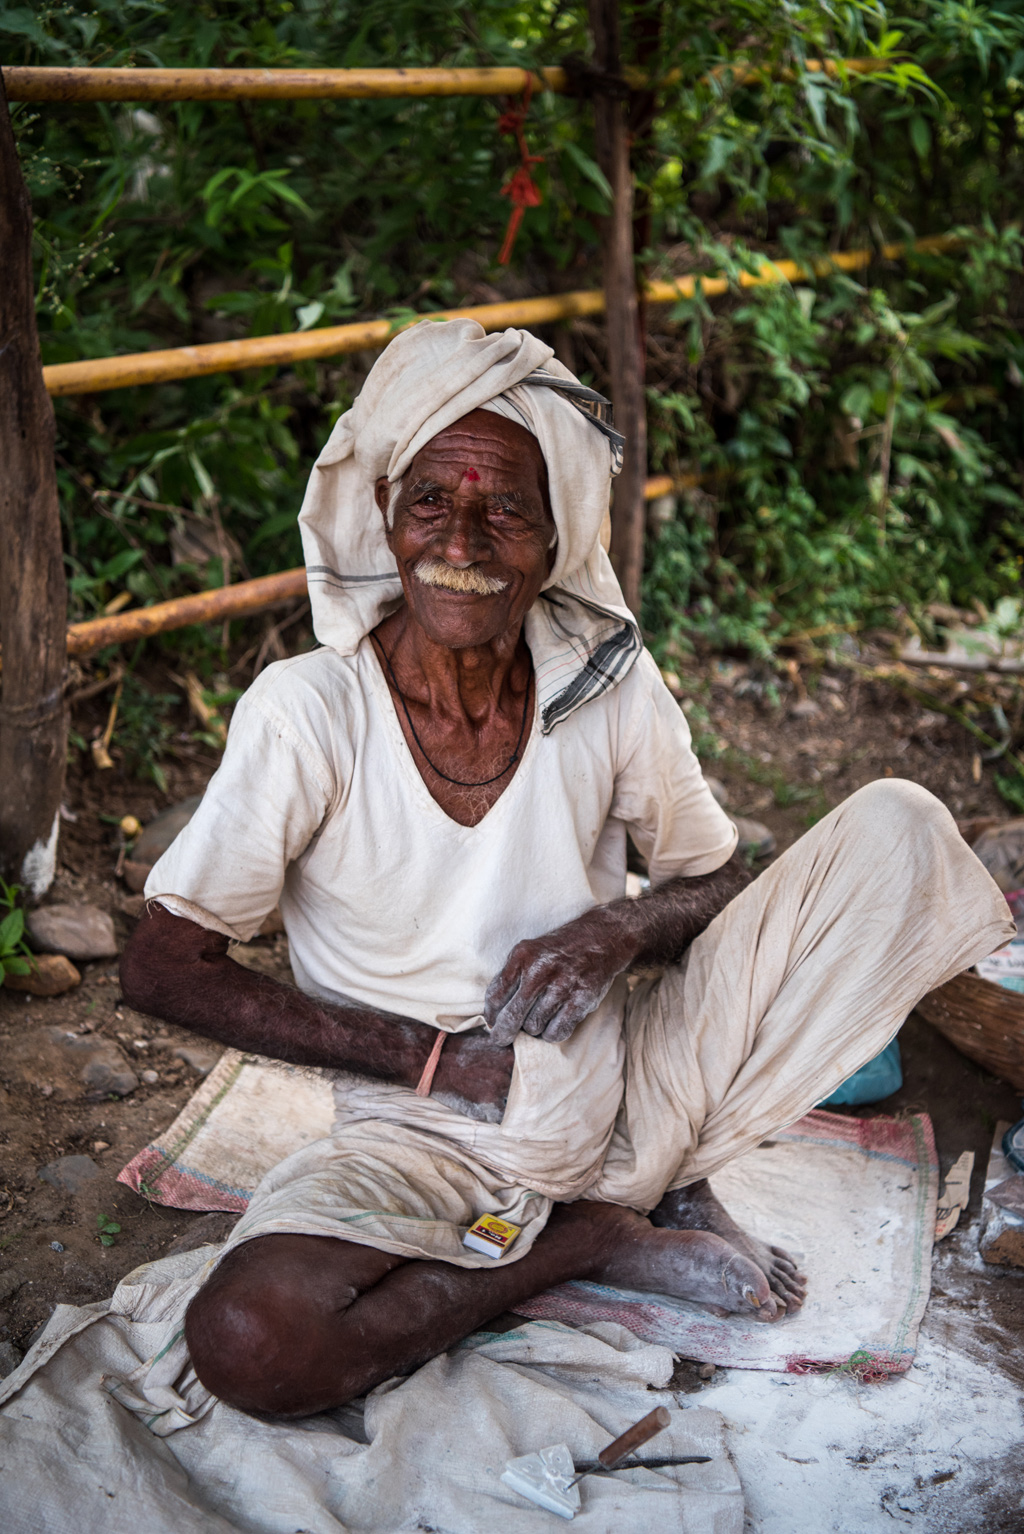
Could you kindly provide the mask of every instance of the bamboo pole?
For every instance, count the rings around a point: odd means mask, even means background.
[[[371,99],[520,94],[530,79],[533,89],[565,93],[569,85],[564,68],[547,66],[534,72],[518,67],[371,69],[238,68],[178,69],[117,67],[107,68],[14,65],[2,69],[9,100],[60,103],[114,101],[144,102],[327,99]],[[892,67],[892,59],[807,60],[807,73],[823,73],[833,79],[848,75],[868,75]],[[754,84],[773,73],[742,59],[715,67],[706,78],[721,83]],[[621,75],[632,88],[663,88],[679,82],[682,73],[676,68],[657,75],[626,66]],[[784,69],[776,76],[789,81],[797,78],[796,71]]]
[[[278,603],[305,596],[307,588],[305,567],[294,569],[137,609],[70,625],[66,633],[67,654],[71,657],[82,656],[107,645],[137,640],[193,624],[222,621],[254,614]]]
[[[53,881],[66,752],[66,712],[64,690],[67,666],[64,636],[67,601],[54,459],[55,417],[41,377],[32,264],[32,210],[21,171],[3,87],[0,83],[0,365],[0,638],[6,663],[0,681],[0,877],[19,884],[32,900],[41,897]]]
[[[62,102],[131,101],[230,101],[240,99],[366,99],[521,94],[530,82],[533,90],[565,91],[566,75],[560,66],[535,72],[519,67],[372,69],[262,69],[64,68],[60,67],[8,66],[3,70],[10,100]]]
[[[395,334],[422,319],[475,318],[488,331],[514,326],[528,327],[604,313],[606,295],[600,290],[579,290],[563,294],[439,311],[401,323],[385,320],[372,320],[315,330],[106,357],[43,367],[43,379],[51,396],[75,395],[163,382],[251,368],[322,359],[385,346]],[[870,248],[835,253],[816,262],[812,270],[790,260],[765,261],[758,274],[740,273],[738,286],[750,287],[827,275],[832,269],[847,272],[864,269],[877,259],[897,260],[911,248],[902,243],[887,245],[880,252]],[[646,284],[643,291],[648,304],[670,303],[694,296],[698,282],[707,298],[728,293],[731,280],[713,275],[689,275]],[[921,253],[934,253],[955,248],[963,242],[960,236],[942,235],[919,239],[912,248]]]

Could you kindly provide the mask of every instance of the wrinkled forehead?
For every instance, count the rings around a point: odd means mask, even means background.
[[[417,477],[430,469],[454,472],[471,480],[484,476],[501,480],[506,488],[539,491],[548,508],[548,479],[546,463],[537,438],[521,424],[484,409],[478,409],[457,421],[436,435],[420,449],[410,464],[408,474]]]

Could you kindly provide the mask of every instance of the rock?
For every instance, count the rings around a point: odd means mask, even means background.
[[[221,1052],[217,1052],[190,1045],[175,1049],[174,1056],[179,1059],[204,1076],[208,1074],[221,1059]]]
[[[713,796],[716,801],[720,806],[725,807],[728,802],[728,792],[724,784],[715,777],[705,774],[705,781]]]
[[[110,1149],[110,1143],[100,1140],[98,1140],[92,1143],[92,1150],[94,1154],[99,1154],[109,1149]]]
[[[43,1081],[57,1101],[68,1101],[83,1097],[126,1096],[138,1087],[138,1078],[115,1043],[98,1034],[74,1035],[56,1026],[17,1035],[6,1045],[6,1069],[28,1087]]]
[[[1007,894],[1024,886],[1024,817],[1016,817],[1001,822],[982,832],[973,844],[973,850],[1000,888]]]
[[[5,1378],[21,1365],[23,1355],[20,1349],[10,1341],[0,1341],[0,1378]]]
[[[62,1156],[41,1168],[38,1175],[40,1179],[65,1192],[75,1195],[102,1173],[90,1157],[83,1155]]]
[[[41,954],[35,959],[34,968],[26,975],[5,974],[4,988],[43,997],[60,995],[80,984],[82,976],[69,959],[62,955]]]
[[[71,960],[92,960],[115,956],[119,950],[113,923],[108,913],[93,905],[56,904],[28,912],[26,926],[31,946],[42,953],[63,955]]]
[[[160,813],[147,825],[132,848],[131,855],[124,863],[123,872],[126,881],[132,891],[141,892],[152,867],[189,821],[201,802],[200,795],[190,797]]]
[[[788,710],[790,717],[794,719],[811,719],[819,717],[822,711],[820,705],[811,698],[804,698],[793,703]]]
[[[152,1069],[147,1069],[142,1072],[141,1077],[143,1083],[150,1086],[159,1084],[159,1075],[157,1071]]]
[[[125,915],[135,920],[140,919],[146,906],[145,896],[141,894],[122,897],[119,902],[119,909]]]
[[[756,858],[765,857],[774,852],[776,844],[774,835],[764,824],[745,817],[729,815],[739,832],[738,852],[747,853]]]
[[[50,1249],[59,1254],[65,1252],[65,1246],[60,1242],[55,1240],[50,1243]]]
[[[0,1304],[9,1299],[23,1286],[24,1278],[12,1268],[8,1267],[6,1271],[0,1271]]]

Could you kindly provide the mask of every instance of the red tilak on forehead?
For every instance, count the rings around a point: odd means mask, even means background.
[[[479,482],[480,477],[477,471],[471,466],[466,472],[464,477],[470,482]]]

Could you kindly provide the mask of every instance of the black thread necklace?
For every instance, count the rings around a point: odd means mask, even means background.
[[[380,641],[373,637],[384,659],[391,682],[400,701],[412,736],[426,763],[437,776],[446,782],[455,786],[476,788],[490,785],[504,777],[518,760],[526,728],[533,681],[532,668],[529,676],[521,724],[516,746],[505,768],[493,777],[477,782],[459,780],[449,776],[437,767],[426,752],[413,723],[405,698],[398,685],[390,658]]]

